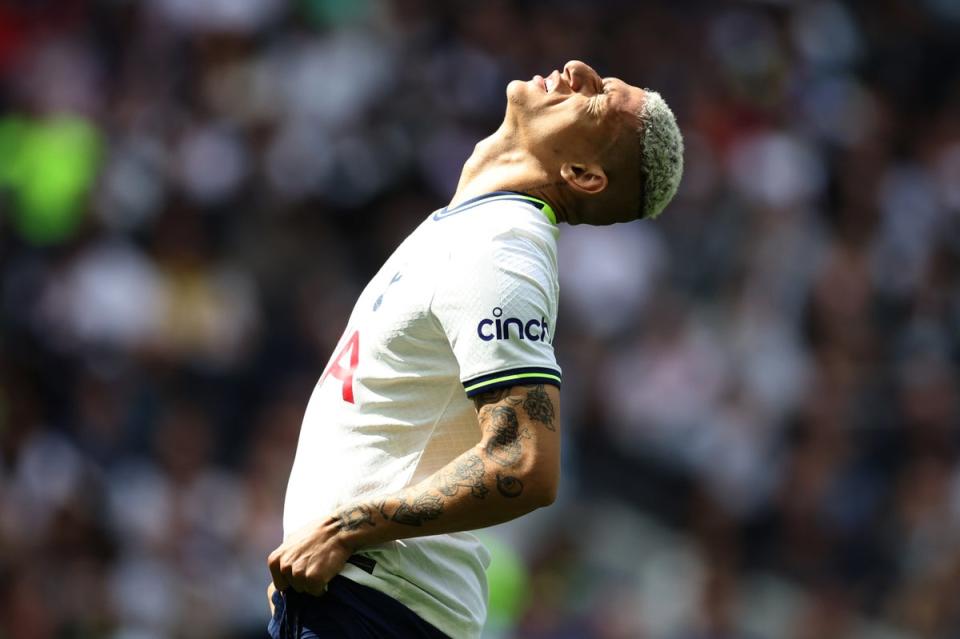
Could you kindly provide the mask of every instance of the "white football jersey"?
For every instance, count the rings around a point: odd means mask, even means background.
[[[428,477],[479,441],[480,429],[471,396],[490,389],[530,383],[560,385],[561,375],[552,346],[558,308],[557,229],[553,210],[541,200],[514,192],[495,192],[431,214],[395,251],[359,296],[344,333],[309,401],[287,490],[284,514],[285,535],[325,517],[351,501],[399,491]],[[469,532],[404,539],[361,551],[376,562],[372,575],[349,563],[342,575],[392,596],[445,633],[457,638],[479,637],[486,615],[487,593],[485,571],[490,556]]]

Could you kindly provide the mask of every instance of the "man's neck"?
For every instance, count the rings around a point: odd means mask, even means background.
[[[550,174],[541,161],[532,154],[515,133],[511,133],[505,125],[492,135],[480,141],[464,165],[456,191],[449,206],[455,206],[471,198],[497,191],[518,191],[542,199],[550,204],[559,221],[567,221],[568,204],[563,182],[558,176]]]

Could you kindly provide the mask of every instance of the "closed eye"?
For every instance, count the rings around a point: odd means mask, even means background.
[[[599,117],[606,107],[607,100],[600,97],[601,96],[606,96],[611,90],[611,83],[604,79],[601,83],[600,91],[593,96],[588,102],[588,111],[595,117]]]

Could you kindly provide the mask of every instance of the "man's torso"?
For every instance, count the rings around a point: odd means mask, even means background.
[[[514,376],[559,376],[550,344],[557,316],[556,228],[536,206],[513,195],[493,195],[432,214],[402,243],[361,293],[342,337],[309,402],[288,487],[284,516],[285,535],[327,516],[339,506],[356,499],[394,492],[423,480],[479,441],[478,421],[467,391]],[[449,635],[477,636],[485,615],[487,552],[470,533],[457,533],[397,541],[362,551],[377,562],[372,575],[348,564],[343,575],[393,596]]]

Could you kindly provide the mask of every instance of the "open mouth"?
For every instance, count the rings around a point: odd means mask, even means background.
[[[559,72],[555,70],[546,77],[544,77],[538,74],[533,77],[532,80],[535,84],[539,85],[545,93],[549,93],[556,89],[559,82]]]

